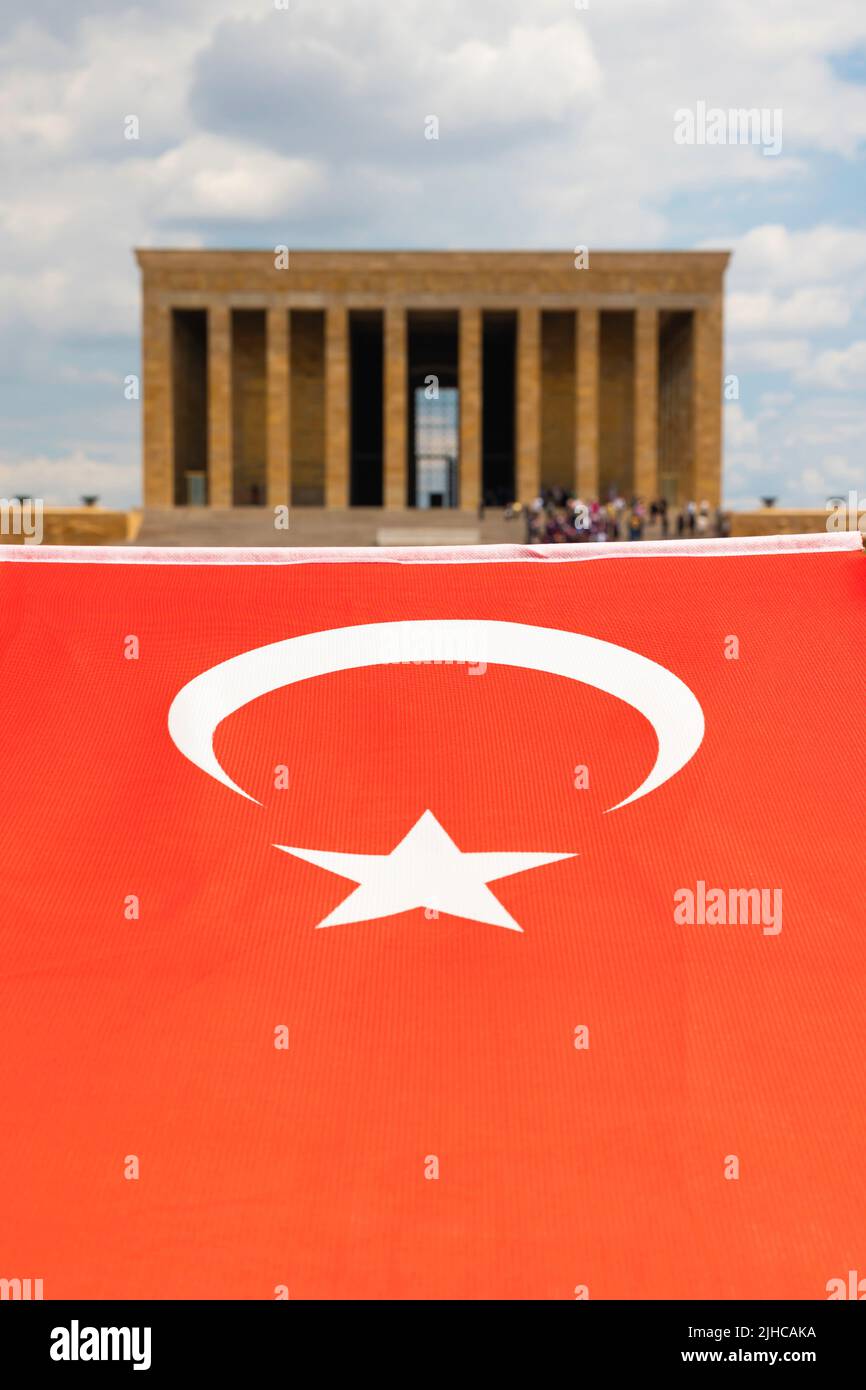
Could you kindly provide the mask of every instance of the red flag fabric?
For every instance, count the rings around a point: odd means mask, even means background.
[[[866,1268],[863,1228],[864,1123],[863,668],[866,569],[857,534],[767,541],[452,551],[268,552],[0,549],[3,814],[0,1276],[43,1279],[45,1298],[826,1298],[834,1280]]]

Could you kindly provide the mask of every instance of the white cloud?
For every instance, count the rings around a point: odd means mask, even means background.
[[[66,45],[38,27],[38,11],[32,9],[29,23],[16,31],[0,49],[0,68],[5,73],[0,93],[0,143],[11,159],[25,164],[39,158],[50,166],[58,161],[103,158],[112,162],[174,142],[184,127],[186,96],[191,62],[206,36],[199,23],[187,19],[182,8],[161,19],[148,8],[116,4],[111,16],[87,16]],[[124,138],[124,119],[131,113],[139,117],[142,138],[139,143]]]
[[[866,390],[866,340],[857,340],[840,350],[828,349],[818,354],[810,370],[801,370],[798,374],[799,379],[834,390]]]
[[[571,124],[575,111],[602,92],[602,73],[586,31],[570,18],[545,27],[520,24],[491,40],[467,39],[452,51],[435,54],[431,85],[444,115],[457,131],[484,124],[512,125],[517,121]]]
[[[244,219],[255,220],[295,214],[323,190],[326,181],[322,172],[312,161],[275,155],[240,142],[209,136],[201,136],[163,154],[142,172],[142,181],[150,187],[152,211],[157,217],[180,220],[201,219]]]
[[[756,421],[747,418],[741,405],[737,402],[731,402],[724,407],[724,434],[727,445],[733,450],[740,451],[747,445],[756,443],[758,439],[758,426]]]
[[[805,286],[784,297],[765,290],[752,292],[734,291],[728,295],[727,304],[728,323],[732,334],[755,331],[774,332],[804,331],[843,326],[849,322],[851,315],[851,299],[843,286]]]
[[[827,498],[846,496],[849,490],[857,490],[864,484],[864,470],[842,455],[827,455],[820,460],[819,465],[803,469],[795,485],[801,494],[807,496],[819,507],[823,506]]]
[[[725,410],[725,497],[728,505],[753,504],[760,495],[777,495],[781,505],[823,507],[825,498],[857,487],[866,494],[866,429],[861,408],[844,397],[820,396],[802,393],[779,403],[768,412],[762,408],[732,432],[728,428],[730,406]]]
[[[741,283],[765,285],[772,289],[790,289],[802,286],[804,282],[826,283],[843,276],[866,274],[866,231],[823,223],[812,228],[792,232],[780,224],[766,224],[754,228],[735,242],[737,280]]]
[[[809,342],[804,338],[779,338],[775,339],[747,339],[735,342],[728,347],[726,359],[727,369],[740,373],[746,368],[762,372],[788,372],[804,369],[812,360]]]
[[[85,448],[76,448],[62,455],[53,457],[46,454],[11,456],[7,453],[0,453],[0,495],[7,498],[18,495],[29,495],[40,499],[47,505],[78,505],[82,496],[98,496],[103,506],[126,506],[138,482],[138,463],[132,460],[98,459]]]

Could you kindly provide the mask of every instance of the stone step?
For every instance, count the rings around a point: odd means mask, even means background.
[[[222,511],[201,508],[146,509],[134,544],[139,546],[252,547],[296,546],[300,547],[400,545],[451,545],[483,543],[515,543],[523,541],[523,526],[518,522],[505,522],[501,512],[491,511],[480,521],[471,513],[428,509],[385,512],[378,508],[358,508],[336,511],[314,508],[292,508],[288,529],[275,529],[273,513],[268,508],[242,507]]]

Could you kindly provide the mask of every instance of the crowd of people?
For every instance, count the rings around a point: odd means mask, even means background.
[[[628,500],[617,493],[605,501],[585,500],[563,489],[545,489],[529,507],[514,504],[506,510],[506,518],[524,520],[526,543],[544,544],[615,541],[675,537],[684,538],[728,535],[727,517],[720,507],[713,509],[707,501],[688,501],[680,508],[671,508],[665,498],[660,497],[647,502],[639,496]]]

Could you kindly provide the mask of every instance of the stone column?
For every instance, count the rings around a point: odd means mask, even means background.
[[[288,506],[291,500],[290,427],[290,343],[289,314],[286,307],[272,307],[267,310],[266,339],[267,410],[267,459],[266,466],[267,502],[269,507]]]
[[[694,500],[698,503],[706,499],[713,507],[720,505],[721,496],[722,395],[723,375],[723,322],[722,299],[719,295],[710,306],[698,308],[694,315],[692,384],[693,382]]]
[[[349,417],[349,356],[348,313],[344,304],[332,304],[326,308],[325,339],[325,504],[328,509],[343,509],[349,506],[349,444],[350,440]]]
[[[153,295],[145,292],[142,321],[142,413],[144,480],[143,494],[145,507],[172,507],[175,503],[174,470],[172,353],[172,315],[170,307],[157,303]]]
[[[461,510],[477,513],[482,494],[482,318],[480,307],[464,307],[459,310],[459,502]]]
[[[540,312],[537,306],[522,306],[518,311],[517,342],[516,421],[516,486],[517,500],[528,504],[538,495],[540,484],[540,406],[541,384],[540,339]]]
[[[399,305],[387,305],[384,310],[383,369],[383,503],[387,510],[403,510],[407,504],[408,364],[407,359],[407,316],[405,308]]]
[[[576,474],[575,487],[577,493],[586,503],[599,495],[599,370],[600,335],[599,310],[595,308],[582,308],[578,310],[575,338],[576,349],[575,358],[577,375],[575,432]]]
[[[233,504],[233,475],[231,337],[230,308],[223,303],[209,307],[207,344],[208,358],[208,487],[210,506],[216,508],[231,508]]]
[[[635,313],[634,424],[633,492],[648,503],[659,495],[658,439],[658,311],[653,308],[638,308]]]

